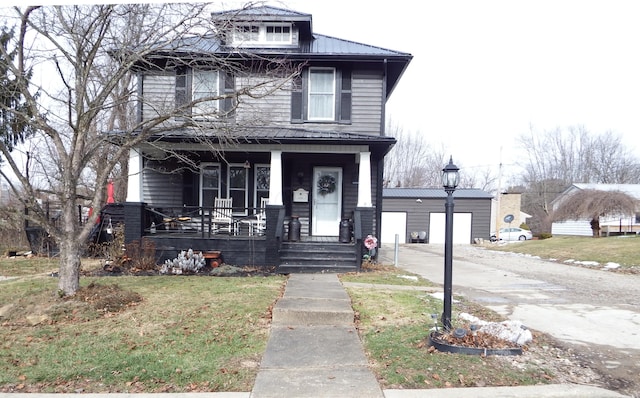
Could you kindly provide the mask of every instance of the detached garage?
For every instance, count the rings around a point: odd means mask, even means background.
[[[384,188],[383,193],[383,204],[381,224],[381,243],[395,243],[395,235],[398,234],[400,243],[410,243],[414,242],[438,244],[444,243],[445,227],[445,210],[446,194],[443,189],[429,188]],[[492,195],[482,190],[476,189],[459,189],[454,192],[454,224],[453,231],[455,244],[471,244],[474,238],[481,238],[488,239],[490,235]]]

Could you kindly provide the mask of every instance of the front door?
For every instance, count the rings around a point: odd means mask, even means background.
[[[319,236],[338,236],[339,232],[339,225],[341,218],[342,188],[342,168],[336,167],[315,167],[314,172],[312,198],[313,203],[312,214],[312,235]]]

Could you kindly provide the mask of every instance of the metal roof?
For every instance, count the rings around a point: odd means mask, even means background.
[[[299,128],[273,127],[239,127],[227,130],[222,134],[220,129],[176,129],[164,132],[150,138],[151,141],[155,140],[169,142],[196,142],[205,138],[215,143],[228,144],[236,141],[249,144],[253,143],[264,144],[268,143],[289,144],[330,144],[353,145],[368,145],[383,153],[387,153],[397,141],[394,137],[360,133],[333,131],[324,131]],[[113,130],[112,135],[116,140],[119,133]]]
[[[415,199],[446,198],[447,195],[443,188],[383,188],[383,198],[411,198]],[[453,196],[454,198],[467,199],[492,199],[493,195],[480,189],[473,189],[461,188],[454,191]]]
[[[321,34],[314,34],[312,40],[301,42],[299,46],[267,47],[236,47],[225,45],[218,35],[211,34],[183,37],[176,41],[165,44],[163,51],[196,55],[200,54],[204,55],[218,53],[236,53],[244,55],[250,54],[263,55],[280,55],[290,57],[300,56],[306,59],[310,56],[344,56],[385,58],[396,57],[403,59],[407,62],[412,58],[411,54],[343,39]]]
[[[412,54],[342,39],[326,35],[314,33],[311,25],[312,15],[289,10],[265,6],[223,12],[213,14],[213,18],[218,18],[223,21],[287,21],[294,22],[300,31],[299,44],[295,46],[267,47],[262,46],[237,48],[225,44],[220,33],[215,33],[183,37],[162,46],[148,58],[157,60],[170,59],[176,56],[198,60],[206,61],[207,56],[216,55],[228,56],[232,58],[236,56],[240,60],[247,60],[253,56],[268,58],[285,58],[292,61],[347,62],[356,61],[384,62],[387,78],[387,98],[391,94],[413,57]]]
[[[288,20],[294,17],[303,17],[311,20],[311,14],[299,12],[292,10],[264,5],[262,6],[250,7],[239,9],[221,11],[212,13],[213,18],[217,18],[225,16],[229,16],[235,20],[240,20],[249,19],[253,20],[258,16],[262,19],[269,16],[278,17],[284,17]]]
[[[614,191],[621,191],[637,199],[640,199],[640,184],[610,184],[588,183],[574,183],[563,191],[550,202],[553,205],[564,200],[568,194],[572,193],[577,190],[587,190]]]

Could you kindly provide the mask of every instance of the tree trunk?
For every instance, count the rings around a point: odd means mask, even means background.
[[[79,246],[74,239],[64,238],[60,243],[60,264],[58,288],[66,296],[70,296],[75,295],[79,288],[81,260],[81,251]]]
[[[60,252],[60,263],[58,287],[60,292],[67,296],[71,296],[75,295],[79,288],[80,280],[81,254],[83,245],[78,233],[77,217],[75,200],[70,200],[63,204],[63,209],[60,220],[62,224],[59,244]]]
[[[600,236],[600,228],[599,219],[595,218],[593,219],[592,219],[590,223],[592,231],[592,236],[595,238],[599,238]]]

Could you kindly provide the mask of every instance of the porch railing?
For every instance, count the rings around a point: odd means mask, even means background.
[[[262,236],[265,232],[258,215],[259,208],[251,207],[226,209],[231,211],[232,215],[225,228],[220,228],[221,220],[214,221],[218,213],[223,213],[221,209],[193,206],[171,207],[157,207],[145,206],[145,215],[146,224],[143,230],[145,235],[180,235],[189,234],[205,238],[209,238],[217,236]]]

